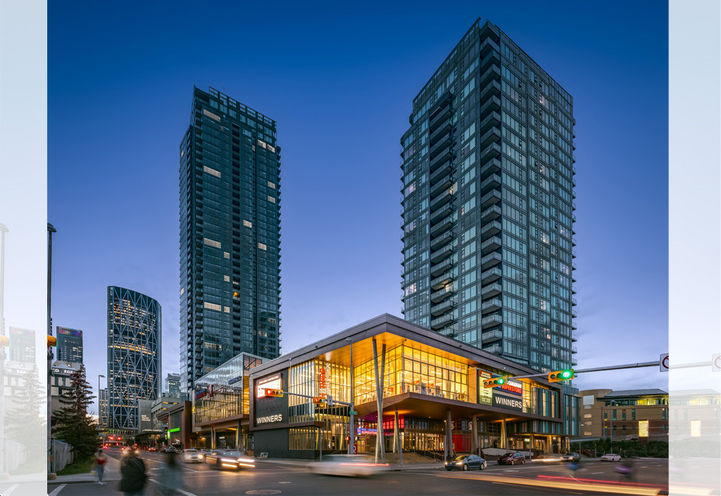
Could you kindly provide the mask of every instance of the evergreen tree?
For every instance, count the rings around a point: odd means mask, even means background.
[[[86,379],[85,369],[83,365],[79,370],[73,373],[71,377],[71,386],[62,393],[59,400],[63,407],[53,415],[53,433],[56,438],[64,441],[71,445],[73,449],[75,460],[88,458],[95,452],[99,445],[98,438],[97,424],[92,417],[88,415],[88,408],[94,398],[92,388]]]
[[[6,396],[6,418],[5,431],[7,440],[26,447],[28,453],[34,447],[45,443],[46,436],[45,423],[45,392],[40,382],[38,368],[16,370],[8,373],[7,377],[14,376],[19,387],[12,387],[12,396]],[[16,472],[31,473],[43,470],[46,460],[40,459],[26,459],[18,467]]]

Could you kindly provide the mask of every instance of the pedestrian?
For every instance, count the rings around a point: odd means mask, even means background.
[[[173,451],[167,454],[165,463],[158,476],[157,488],[159,493],[164,496],[173,496],[179,494],[179,490],[182,489],[183,481],[183,474],[181,466],[177,461],[177,455]]]
[[[107,461],[107,458],[102,449],[99,449],[95,456],[95,470],[97,477],[97,483],[100,485],[104,485],[103,479],[104,471],[104,467]]]
[[[134,450],[130,449],[127,455],[123,460],[121,464],[121,473],[120,490],[128,496],[141,496],[147,479],[146,470],[144,462],[135,454]]]

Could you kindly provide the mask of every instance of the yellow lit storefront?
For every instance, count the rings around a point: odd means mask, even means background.
[[[314,457],[323,452],[348,452],[348,442],[352,440],[351,451],[374,454],[379,431],[377,391],[381,390],[383,448],[388,454],[396,451],[446,454],[489,448],[531,450],[556,453],[567,448],[569,438],[577,432],[578,399],[570,388],[529,379],[510,380],[503,388],[483,388],[483,380],[495,376],[530,375],[534,371],[389,315],[384,315],[255,368],[250,372],[251,387],[255,394],[251,397],[249,429],[253,436],[256,454],[267,453],[271,456]],[[353,402],[355,412],[353,426],[349,426],[350,408],[343,405],[316,405],[310,397],[332,397],[334,401]],[[289,393],[281,397],[265,397],[261,386],[272,383],[274,387]]]

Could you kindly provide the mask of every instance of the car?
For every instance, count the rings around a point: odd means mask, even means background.
[[[124,457],[130,454],[131,450],[137,456],[140,454],[140,450],[137,448],[132,448],[127,446],[122,449],[121,454]]]
[[[157,448],[152,446],[150,447],[149,447],[147,451],[150,452],[157,452]]]
[[[179,451],[176,447],[172,446],[168,446],[164,448],[161,451],[165,453],[179,453]]]
[[[526,459],[524,455],[521,453],[506,453],[498,459],[498,464],[509,464],[507,465],[525,464]]]
[[[311,472],[316,474],[323,475],[354,477],[367,477],[381,472],[387,469],[389,465],[385,463],[375,463],[374,458],[364,455],[333,454],[323,456],[321,461],[310,464]]]
[[[203,461],[205,457],[202,453],[195,449],[185,449],[183,453],[183,461],[186,463],[199,463]]]
[[[238,470],[242,468],[255,468],[255,460],[251,457],[247,456],[244,452],[232,450],[215,450],[205,456],[205,462],[214,468],[219,469],[233,469]]]
[[[447,471],[458,470],[468,471],[473,469],[484,470],[487,466],[487,461],[478,455],[468,454],[463,455],[458,455],[453,459],[445,462],[445,468]]]
[[[542,463],[554,463],[554,462],[558,463],[563,461],[563,457],[558,454],[540,454],[532,459],[533,462]]]
[[[565,462],[579,462],[580,460],[580,454],[579,454],[575,452],[568,452],[561,457],[561,460]]]
[[[621,456],[617,454],[612,453],[608,453],[603,455],[600,459],[600,461],[604,461],[617,462],[621,460]]]

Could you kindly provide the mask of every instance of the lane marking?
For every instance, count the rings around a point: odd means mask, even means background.
[[[61,484],[61,485],[55,488],[48,496],[57,496],[66,486],[65,484]]]
[[[193,493],[188,492],[181,489],[175,489],[175,492],[184,496],[198,496]],[[158,484],[157,480],[150,478],[148,480],[153,483]],[[54,495],[50,495],[48,496],[52,496]]]

